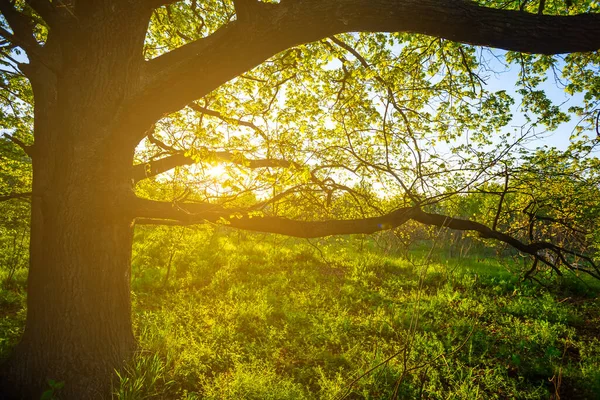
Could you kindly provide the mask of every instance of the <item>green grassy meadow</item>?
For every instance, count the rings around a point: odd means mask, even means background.
[[[419,245],[414,250],[402,253],[378,246],[377,241],[365,236],[309,241],[272,235],[244,234],[225,229],[180,228],[137,228],[133,257],[132,284],[134,328],[141,348],[127,368],[114,376],[113,399],[390,399],[395,397],[405,399],[600,399],[600,284],[572,275],[561,277],[540,276],[541,283],[521,281],[525,265],[516,259],[477,255],[450,259],[447,251],[434,241]],[[0,294],[0,351],[5,357],[17,341],[25,320],[25,270],[20,270],[10,285],[5,285]],[[55,388],[53,395],[60,399],[60,388]]]

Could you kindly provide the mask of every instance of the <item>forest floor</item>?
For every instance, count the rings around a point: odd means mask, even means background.
[[[269,235],[189,234],[167,244],[156,239],[157,232],[138,232],[132,270],[134,328],[141,347],[138,356],[115,378],[114,399],[390,399],[396,394],[402,399],[600,399],[600,283],[570,274],[561,278],[538,274],[541,283],[522,281],[525,265],[509,257],[450,257],[433,244],[402,255],[377,247],[372,239],[342,238],[308,242]],[[18,271],[12,283],[0,290],[0,356],[6,356],[19,337],[25,320],[25,271]]]

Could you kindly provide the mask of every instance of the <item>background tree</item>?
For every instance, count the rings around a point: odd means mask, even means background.
[[[27,190],[31,184],[31,162],[19,147],[15,147],[7,140],[1,141],[2,164],[0,168],[0,182],[2,202],[0,202],[0,249],[0,264],[9,271],[3,284],[10,286],[15,273],[19,269],[26,268],[29,237],[29,214],[30,210],[27,191],[23,198],[20,193],[10,192],[11,189]],[[10,137],[14,140],[18,139]]]
[[[546,242],[524,242],[482,224],[424,211],[428,205],[496,176],[492,168],[524,138],[518,136],[497,145],[502,151],[487,152],[467,144],[442,157],[437,142],[453,142],[468,133],[483,146],[507,123],[512,98],[505,92],[487,92],[481,78],[487,52],[472,46],[486,46],[544,55],[593,51],[600,47],[600,19],[595,1],[583,1],[575,6],[541,2],[387,1],[193,1],[130,0],[126,1],[5,1],[0,2],[4,92],[10,92],[11,81],[28,79],[34,96],[34,142],[31,147],[18,136],[22,113],[2,103],[14,143],[32,157],[33,169],[28,310],[24,337],[3,369],[4,388],[22,396],[37,396],[47,377],[66,382],[64,395],[71,398],[98,398],[108,389],[113,369],[118,368],[136,347],[131,327],[129,279],[133,222],[178,224],[220,222],[233,227],[305,237],[374,232],[399,226],[410,219],[427,224],[474,231],[508,243],[535,258]],[[569,91],[586,93],[585,105],[576,110],[589,125],[598,96],[598,53],[574,54],[564,58],[508,53],[507,61],[522,65],[518,86],[533,123],[553,128],[568,116],[558,111],[538,86],[547,70],[564,66]],[[197,185],[173,189],[170,202],[143,188],[147,179],[180,166],[193,164]],[[216,186],[214,164],[220,162],[230,165]],[[30,104],[26,90],[16,95],[23,110]],[[398,32],[391,34],[355,34],[332,36],[346,32]],[[9,198],[23,195],[7,189]]]

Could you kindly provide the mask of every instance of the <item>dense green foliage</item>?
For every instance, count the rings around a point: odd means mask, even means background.
[[[151,170],[153,163],[184,153],[188,161],[177,163],[172,172],[137,182],[136,193],[139,197],[172,201],[185,211],[185,201],[221,206],[233,216],[275,216],[303,220],[368,218],[409,206],[475,221],[527,244],[552,243],[558,247],[542,252],[528,252],[541,268],[586,270],[598,278],[600,271],[593,265],[598,239],[599,206],[596,112],[600,99],[597,53],[558,55],[523,54],[478,47],[429,36],[404,33],[345,33],[286,50],[158,122],[154,131],[137,147],[137,160]],[[154,11],[146,41],[145,56],[151,60],[168,50],[205,36],[236,17],[233,3],[216,1],[202,6],[182,1]],[[534,12],[542,7],[545,14],[568,15],[598,10],[597,1],[559,3],[484,1],[485,6]],[[561,149],[542,145],[554,130],[566,137],[571,130],[570,142]],[[207,17],[197,26],[181,24],[200,15]]]
[[[461,399],[494,398],[542,399],[556,393],[567,399],[593,399],[600,392],[599,283],[572,275],[561,279],[545,275],[547,287],[521,281],[523,267],[519,258],[497,258],[475,246],[462,258],[450,257],[445,241],[449,231],[434,232],[433,238],[415,243],[405,257],[397,254],[399,240],[384,234],[376,238],[352,237],[309,242],[268,235],[248,235],[221,228],[138,228],[134,250],[133,281],[135,331],[141,346],[138,355],[113,383],[116,399],[168,398],[259,399],[389,398],[397,387],[401,398],[448,398]],[[2,354],[6,353],[16,341],[24,323],[24,273],[18,273],[16,286],[2,290]]]

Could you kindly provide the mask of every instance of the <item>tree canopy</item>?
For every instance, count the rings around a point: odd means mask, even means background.
[[[559,192],[566,187],[553,178],[565,174],[568,182],[575,176],[594,192],[595,168],[574,165],[596,163],[589,154],[595,145],[598,59],[591,52],[566,55],[520,54],[504,34],[497,44],[492,39],[486,44],[510,49],[506,51],[455,42],[443,36],[403,33],[346,33],[285,50],[257,67],[243,73],[168,118],[160,120],[138,148],[139,163],[134,167],[136,182],[183,165],[193,165],[154,182],[175,181],[170,196],[177,206],[143,202],[138,223],[158,223],[157,219],[189,223],[201,221],[222,222],[235,227],[306,237],[351,233],[370,233],[386,228],[396,228],[410,219],[429,224],[479,231],[481,235],[505,241],[535,257],[546,248],[556,232],[526,236],[515,214],[532,219],[568,212],[560,207],[547,214],[537,207],[552,196],[534,189],[541,182],[560,188],[552,195],[554,203],[567,196]],[[178,22],[202,13],[200,6],[181,2],[156,10],[151,21],[146,55],[160,61],[163,50],[180,47],[238,18],[232,6],[218,15],[225,19],[205,22],[202,26],[181,26]],[[448,219],[457,215],[423,214],[419,211],[457,195],[483,193],[496,217],[483,226]],[[570,148],[564,153],[554,150],[530,152],[530,141],[572,119],[578,119]],[[583,100],[566,109],[545,93],[549,85],[558,85],[572,95],[583,93]],[[504,72],[509,66],[520,70],[513,89],[492,89],[493,74]],[[596,3],[574,6],[555,4],[542,12],[569,16],[594,10]],[[540,4],[513,4],[512,18],[539,10]],[[524,198],[521,205],[507,205],[506,195],[518,191]],[[514,126],[513,113],[521,113],[522,125]],[[139,182],[138,193],[142,193],[150,182]],[[530,52],[560,52],[557,46],[553,51],[532,48]],[[280,6],[261,4],[265,12]],[[261,16],[252,14],[253,24],[259,24]],[[470,42],[479,44],[472,29]],[[587,266],[597,277],[596,265]],[[539,171],[526,173],[531,166]],[[411,13],[419,8],[410,4]],[[461,6],[476,7],[472,2]],[[501,185],[490,191],[490,185]]]

